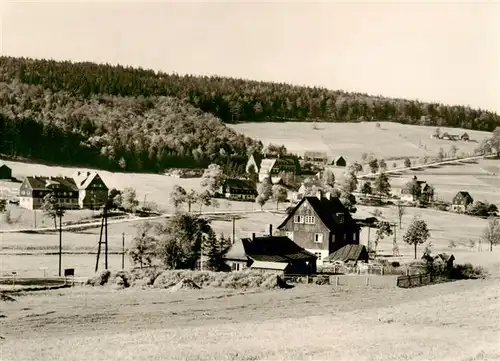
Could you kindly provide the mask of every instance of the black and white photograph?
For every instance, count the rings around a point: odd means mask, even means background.
[[[500,361],[500,1],[447,0],[337,1],[233,0],[219,1],[0,0],[0,361],[389,361]]]

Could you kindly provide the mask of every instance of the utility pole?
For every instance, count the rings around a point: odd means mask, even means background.
[[[124,270],[124,266],[125,250],[125,233],[122,233],[122,270]]]
[[[62,210],[60,209],[57,210],[57,214],[59,217],[59,261],[58,274],[60,278],[62,274]]]
[[[232,218],[232,242],[234,245],[235,241],[235,221],[236,217],[234,215]]]
[[[36,229],[37,226],[36,221],[36,209],[33,209],[34,217],[34,228]]]
[[[104,209],[104,213],[105,231],[105,268],[107,271],[108,267],[108,241],[107,222],[107,208],[105,205]]]

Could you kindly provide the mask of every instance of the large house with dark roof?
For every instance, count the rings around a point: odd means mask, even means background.
[[[290,274],[312,274],[316,273],[316,256],[305,250],[301,247],[285,236],[270,236],[257,237],[253,233],[251,238],[245,238],[236,240],[224,256],[225,262],[230,266],[232,270],[241,270],[246,268],[255,269],[263,269],[277,271]]]
[[[225,179],[220,186],[218,192],[221,196],[229,199],[244,200],[254,200],[257,196],[257,188],[255,183],[249,180],[237,179]]]
[[[360,227],[350,214],[339,199],[327,193],[323,196],[322,192],[318,192],[316,196],[307,196],[302,198],[278,228],[281,234],[286,236],[309,252],[316,255],[318,260],[318,264],[322,264],[322,260],[326,258],[332,253],[348,244],[359,244]]]
[[[44,197],[49,193],[53,193],[57,199],[60,206],[69,209],[94,209],[104,205],[108,197],[108,188],[99,175],[95,172],[82,172],[80,171],[75,173],[73,177],[31,176],[25,178],[20,187],[19,194],[20,206],[27,209],[39,209],[42,205]]]
[[[471,195],[466,191],[459,191],[455,196],[452,201],[451,209],[452,211],[464,213],[469,206],[473,204],[473,199]]]
[[[78,188],[72,178],[66,177],[60,177],[30,176],[25,178],[21,185],[19,194],[20,206],[27,209],[38,209],[42,207],[43,199],[48,193],[53,193],[57,199],[60,206],[69,209],[79,209],[78,198]]]

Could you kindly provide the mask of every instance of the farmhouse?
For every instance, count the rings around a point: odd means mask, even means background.
[[[104,205],[108,198],[108,188],[101,178],[98,173],[86,171],[78,171],[74,173],[73,178],[78,189],[79,194],[78,201],[79,207],[83,209],[96,209]]]
[[[472,205],[473,201],[473,199],[469,193],[465,191],[459,191],[455,196],[452,201],[451,210],[457,212],[465,212],[465,211],[469,205]]]
[[[316,257],[299,246],[287,237],[283,236],[271,236],[257,237],[253,233],[251,238],[244,238],[235,242],[224,256],[224,260],[232,270],[239,270],[247,268],[254,269],[261,269],[277,271],[292,274],[312,274],[316,272]]]
[[[433,201],[434,197],[434,188],[425,181],[418,180],[415,175],[410,182],[401,189],[400,200],[408,202],[414,202],[419,200],[419,198],[425,202],[429,202]],[[415,190],[414,187],[419,187]]]
[[[42,206],[43,199],[48,193],[53,193],[62,207],[70,209],[76,209],[81,208],[94,209],[104,205],[108,197],[108,188],[96,172],[83,172],[79,171],[75,173],[73,178],[67,177],[62,177],[30,176],[25,178],[21,185],[19,194],[20,200],[20,206],[27,209],[38,209]]]
[[[256,152],[254,154],[250,155],[246,167],[246,172],[249,173],[252,168],[255,173],[259,173],[260,171],[261,164],[262,160],[262,155]]]
[[[0,179],[5,180],[10,180],[12,177],[12,172],[11,168],[4,164],[3,164],[1,165],[0,166]]]
[[[230,199],[253,200],[257,197],[257,191],[255,183],[249,180],[235,179],[225,179],[222,183],[219,189],[219,193],[224,197]]]
[[[281,234],[286,236],[308,251],[316,255],[318,259],[318,264],[322,264],[322,260],[327,257],[332,253],[347,244],[359,244],[359,239],[360,227],[352,218],[349,212],[340,201],[337,197],[332,197],[330,193],[323,194],[319,191],[316,196],[306,196],[291,210],[288,216],[278,228]]]
[[[54,177],[30,176],[25,178],[20,188],[20,206],[27,209],[38,209],[42,206],[43,198],[50,193],[54,193],[60,206],[71,209],[79,208],[78,201],[78,188],[73,179],[68,177]]]
[[[306,151],[304,154],[304,161],[307,162],[319,165],[324,165],[327,163],[328,159],[326,152],[325,152]]]
[[[332,165],[338,167],[345,167],[346,165],[346,161],[344,157],[342,156],[339,156],[335,157],[331,164]]]
[[[284,177],[290,177],[293,179],[299,172],[299,167],[298,160],[292,157],[288,157],[284,156],[286,157],[282,157],[271,159],[263,159],[261,163],[258,176],[259,182],[262,182],[266,178],[270,177],[273,184],[280,182]]]

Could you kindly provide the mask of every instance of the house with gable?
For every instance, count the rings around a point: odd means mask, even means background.
[[[360,227],[357,223],[351,216],[349,212],[338,198],[332,197],[330,193],[317,192],[316,196],[305,196],[301,200],[289,213],[287,217],[278,228],[281,234],[288,237],[298,245],[317,257],[317,264],[321,265],[324,259],[337,250],[348,244],[359,244]]]
[[[49,193],[53,193],[57,199],[59,205],[67,209],[78,209],[78,188],[72,178],[66,177],[29,176],[24,178],[19,191],[19,205],[24,208],[32,210],[41,208],[43,202],[43,198]]]
[[[251,154],[247,162],[246,167],[246,173],[250,173],[250,171],[253,167],[253,171],[257,174],[261,171],[260,170],[262,159],[262,155],[256,152],[252,154]]]
[[[434,200],[434,188],[427,183],[426,181],[418,180],[415,175],[410,182],[401,189],[400,199],[405,202],[415,202],[419,200],[419,195],[420,194],[420,200],[421,198],[424,202],[428,203]],[[417,194],[413,187],[408,186],[413,182],[417,185],[419,194]]]
[[[287,156],[282,156],[277,158],[268,158],[262,159],[260,166],[258,177],[259,182],[261,182],[265,179],[269,177],[274,185],[283,180],[283,177],[289,177],[293,179],[299,174],[300,170],[300,166],[298,161],[295,157]]]
[[[451,210],[455,212],[457,212],[464,213],[469,206],[473,204],[473,199],[469,193],[470,192],[464,191],[459,191],[455,196],[452,201]]]
[[[304,161],[318,165],[325,165],[328,161],[328,157],[326,152],[312,151],[306,151],[304,154]]]
[[[12,178],[12,172],[11,168],[4,164],[1,164],[0,167],[0,179],[5,180],[11,180]]]
[[[226,263],[232,270],[257,269],[281,272],[284,274],[312,274],[316,273],[316,256],[307,251],[285,236],[277,236],[269,235],[257,237],[254,232],[251,238],[243,238],[235,241],[224,255],[224,259]]]
[[[108,188],[97,172],[83,171],[78,171],[73,174],[73,178],[78,190],[79,195],[78,200],[79,208],[84,209],[97,209],[104,205],[108,198]]]

